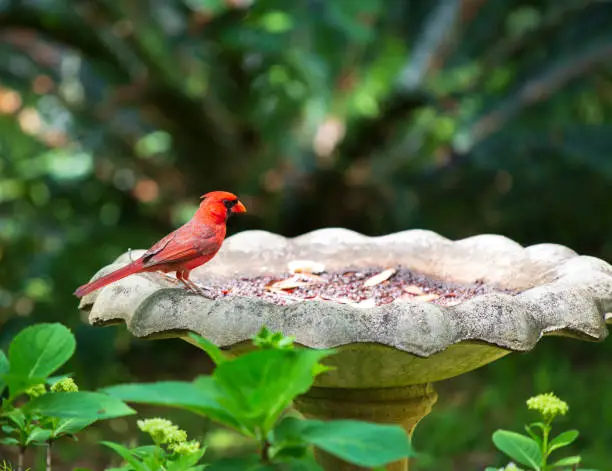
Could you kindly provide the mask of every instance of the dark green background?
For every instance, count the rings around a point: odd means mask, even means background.
[[[211,367],[192,347],[173,340],[154,342],[132,340],[122,328],[93,329],[86,326],[71,293],[100,267],[129,248],[145,248],[190,217],[201,193],[221,188],[238,193],[249,209],[248,215],[231,221],[230,233],[258,227],[290,236],[325,226],[344,226],[373,236],[410,228],[427,228],[453,239],[481,233],[501,233],[525,245],[543,242],[562,243],[581,253],[612,260],[610,191],[612,180],[612,5],[609,1],[431,0],[294,0],[147,0],[115,1],[51,0],[44,2],[0,1],[0,343],[5,347],[17,330],[33,322],[58,320],[74,328],[80,347],[71,367],[83,387],[93,388],[119,381],[188,378]],[[505,463],[491,443],[490,434],[499,427],[519,430],[530,416],[523,402],[531,395],[552,390],[570,403],[570,412],[561,425],[577,427],[583,433],[574,448],[582,453],[587,467],[612,469],[610,345],[547,338],[532,353],[510,356],[480,370],[438,385],[440,403],[418,428],[414,445],[428,455],[415,462],[415,470],[474,470]],[[120,419],[89,430],[78,445],[57,447],[61,462],[102,468],[109,460],[94,443],[102,438],[123,441],[135,436],[133,420]],[[233,453],[232,439],[217,431],[211,453]],[[180,423],[197,435],[211,427],[179,413]]]

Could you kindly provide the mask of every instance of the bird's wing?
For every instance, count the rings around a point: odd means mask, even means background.
[[[143,255],[142,259],[145,267],[149,267],[162,264],[174,264],[188,261],[206,254],[208,247],[212,248],[216,239],[216,232],[213,228],[207,227],[198,227],[197,232],[190,230],[191,228],[184,226],[169,234],[154,245]]]

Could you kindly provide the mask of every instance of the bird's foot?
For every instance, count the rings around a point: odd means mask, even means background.
[[[170,275],[166,273],[160,272],[159,274],[163,276],[165,280],[169,281],[170,282],[175,285],[176,285],[180,284],[180,280],[179,280],[174,276]]]
[[[206,286],[198,285],[190,280],[181,280],[187,289],[201,296],[209,298],[212,293],[212,288]]]

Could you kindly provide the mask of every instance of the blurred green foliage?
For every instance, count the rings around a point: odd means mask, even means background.
[[[90,329],[78,314],[73,289],[127,248],[144,248],[190,217],[200,195],[215,188],[237,192],[250,210],[248,216],[231,222],[230,232],[257,227],[293,236],[323,226],[343,226],[371,235],[415,227],[430,229],[454,239],[485,232],[503,233],[523,244],[550,242],[565,244],[582,253],[612,259],[610,190],[612,173],[612,4],[603,0],[333,0],[132,0],[128,3],[109,0],[0,0],[0,345],[4,346],[23,325],[42,320],[61,321],[74,328],[80,349],[72,367],[88,389],[127,379],[179,379],[207,369],[210,365],[193,364],[192,348],[177,341],[157,342],[132,341],[122,328]],[[417,448],[432,454],[414,464],[417,470],[477,469],[497,459],[488,437],[497,427],[518,428],[524,421],[523,400],[533,394],[554,389],[572,404],[572,423],[585,432],[576,443],[588,465],[605,468],[612,462],[612,430],[595,426],[612,420],[604,399],[610,383],[605,362],[612,346],[548,339],[529,355],[513,355],[474,373],[440,384],[441,400],[431,416],[423,421],[415,438]],[[76,447],[67,459],[76,461],[99,456]],[[111,432],[131,436],[134,425],[117,421]]]

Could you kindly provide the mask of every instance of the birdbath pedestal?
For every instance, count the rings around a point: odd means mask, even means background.
[[[187,332],[199,333],[236,356],[252,348],[249,341],[262,326],[294,336],[298,345],[308,348],[334,348],[337,353],[324,361],[335,369],[318,376],[314,388],[294,402],[297,409],[307,417],[322,419],[354,419],[401,425],[411,435],[418,422],[429,413],[437,398],[431,383],[454,377],[487,364],[510,353],[530,351],[544,335],[556,335],[599,342],[607,336],[606,317],[612,304],[612,266],[597,258],[577,255],[572,249],[551,243],[524,247],[502,236],[484,234],[453,242],[431,231],[411,230],[379,237],[368,237],[342,228],[321,229],[292,239],[262,231],[246,231],[227,238],[216,259],[192,272],[192,280],[210,288],[212,300],[172,285],[162,275],[133,275],[82,298],[80,308],[89,311],[89,322],[95,326],[124,322],[134,336],[144,338],[180,337],[188,340]],[[316,458],[326,471],[345,471],[362,469],[322,452]],[[94,279],[130,261],[127,253],[97,273]],[[408,459],[387,465],[389,471],[408,471]],[[297,266],[321,273],[290,276],[289,268]]]

